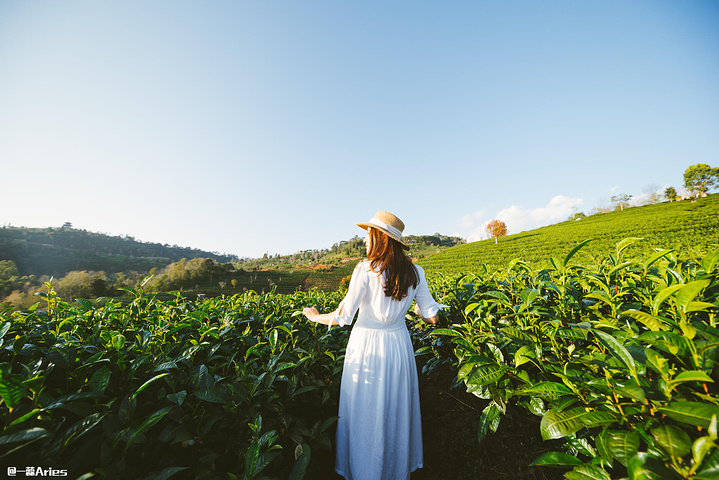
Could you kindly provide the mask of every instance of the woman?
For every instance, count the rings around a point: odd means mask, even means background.
[[[417,374],[413,348],[404,318],[413,300],[417,302],[415,310],[427,323],[436,324],[439,310],[446,306],[436,303],[429,292],[423,269],[414,265],[404,251],[409,249],[400,239],[405,224],[389,212],[379,211],[369,222],[356,224],[368,232],[366,242],[368,259],[359,263],[354,270],[346,296],[335,312],[321,314],[313,307],[304,309],[303,313],[309,320],[326,325],[350,325],[358,309],[360,314],[348,340],[341,383],[336,445],[337,450],[335,471],[349,480],[394,480],[409,479],[411,472],[423,466],[421,424]]]

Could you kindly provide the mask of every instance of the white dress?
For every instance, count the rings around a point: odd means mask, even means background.
[[[423,269],[415,265],[420,281],[416,289],[411,286],[406,297],[399,301],[384,295],[384,281],[370,267],[370,262],[366,260],[359,263],[353,272],[348,291],[334,320],[341,325],[350,324],[359,308],[358,319],[353,328],[347,345],[341,382],[336,443],[336,472],[349,480],[408,480],[411,472],[423,466],[422,437],[417,372],[413,347],[405,322],[405,316],[415,298],[424,318],[432,317],[444,306],[435,302],[429,291]]]

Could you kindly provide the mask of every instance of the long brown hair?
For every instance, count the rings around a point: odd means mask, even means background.
[[[368,257],[372,270],[381,274],[387,271],[386,282],[384,292],[386,296],[399,300],[405,297],[410,286],[416,287],[419,283],[419,276],[410,258],[405,254],[403,245],[379,230],[374,228],[369,228],[368,233],[370,241],[370,248],[368,252]]]

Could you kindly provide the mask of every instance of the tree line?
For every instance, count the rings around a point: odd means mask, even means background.
[[[236,260],[237,256],[166,244],[141,242],[130,236],[113,236],[73,228],[71,223],[67,222],[60,228],[38,228],[16,227],[6,225],[0,228],[0,259],[13,261],[21,275],[49,275],[59,277],[71,271],[86,270],[113,273],[132,270],[145,271],[158,266],[165,266],[184,258],[210,258],[218,262],[224,263]]]

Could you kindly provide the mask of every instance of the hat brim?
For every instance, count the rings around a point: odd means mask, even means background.
[[[401,244],[405,250],[409,250],[409,246],[401,240],[397,238],[389,232],[383,228],[373,224],[367,223],[356,223],[356,225],[365,230],[367,230],[371,227],[376,229],[384,233],[389,237]]]

